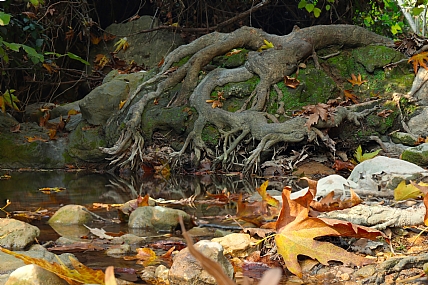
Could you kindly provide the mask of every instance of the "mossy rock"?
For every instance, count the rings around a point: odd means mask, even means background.
[[[93,126],[84,121],[79,123],[74,131],[70,133],[69,138],[69,143],[67,149],[69,156],[88,162],[100,162],[104,160],[107,155],[102,152],[99,148],[102,147],[106,147],[106,143],[102,126]]]

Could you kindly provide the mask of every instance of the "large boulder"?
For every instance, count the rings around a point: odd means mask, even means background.
[[[0,219],[0,246],[9,249],[14,250],[18,250],[23,249],[34,242],[39,235],[41,231],[36,227],[24,222],[18,220],[12,219]]]

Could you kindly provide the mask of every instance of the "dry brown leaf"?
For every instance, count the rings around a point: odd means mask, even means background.
[[[358,99],[356,95],[351,92],[353,91],[348,90],[344,90],[344,94],[346,98],[351,100],[354,104],[358,104],[359,103]]]
[[[290,199],[290,188],[285,187],[282,194],[283,202],[282,210],[277,222],[277,234],[275,237],[278,253],[282,256],[286,266],[289,271],[301,278],[303,276],[301,268],[297,258],[300,255],[305,255],[317,260],[324,265],[328,265],[328,261],[333,260],[341,261],[345,264],[353,264],[359,266],[366,264],[372,263],[373,261],[349,252],[330,243],[314,240],[318,237],[327,236],[341,236],[364,237],[374,239],[380,236],[384,236],[381,232],[368,228],[355,225],[345,221],[341,221],[309,217],[309,206],[313,199],[313,194],[309,191],[305,195],[294,200]]]
[[[348,81],[353,85],[351,86],[357,85],[359,86],[368,81],[366,80],[362,80],[361,73],[360,75],[359,73],[357,78],[352,72],[351,77],[353,79],[348,79]]]
[[[112,266],[110,266],[106,268],[105,275],[105,285],[117,285],[114,272],[114,267]]]
[[[296,88],[300,85],[300,81],[296,78],[293,78],[288,76],[284,76],[284,84],[288,87],[295,89]]]

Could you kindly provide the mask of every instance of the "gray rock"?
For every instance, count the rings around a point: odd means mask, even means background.
[[[73,132],[69,136],[69,143],[67,147],[67,150],[70,156],[76,158],[89,162],[103,162],[106,155],[98,148],[106,146],[106,142],[103,133],[102,126],[98,126],[94,127],[90,125],[84,121],[80,121]]]
[[[128,225],[131,228],[152,228],[156,230],[172,231],[179,228],[178,216],[182,216],[185,224],[190,224],[191,219],[189,215],[183,211],[175,209],[158,206],[146,206],[144,207],[139,207],[133,211],[130,215]]]
[[[119,105],[121,101],[126,100],[129,90],[128,82],[122,79],[116,79],[99,86],[93,90],[82,99],[79,104],[83,119],[87,120],[87,122],[93,125],[104,125],[113,113],[119,110]]]
[[[124,255],[131,252],[131,248],[129,244],[121,244],[123,245],[119,245],[113,246],[107,249],[105,252],[107,256],[114,256],[112,257]]]
[[[40,230],[36,227],[24,222],[18,220],[12,219],[5,219],[1,218],[0,221],[0,246],[12,250],[16,250],[23,249],[27,246],[35,241],[35,238],[39,236]]]
[[[421,107],[416,111],[414,116],[410,118],[407,124],[411,132],[416,135],[423,136],[428,136],[428,119],[427,121],[428,115],[428,107],[424,106],[426,107]]]
[[[15,251],[16,253],[34,258],[43,259],[49,262],[59,262],[58,259],[66,266],[70,268],[73,268],[70,261],[70,257],[74,257],[75,256],[69,253],[65,253],[60,255],[56,255],[50,252],[41,245],[34,245],[27,251]],[[6,253],[0,251],[0,274],[8,274],[20,267],[25,265],[24,261]]]
[[[143,16],[136,20],[121,24],[112,24],[106,28],[106,32],[121,35],[128,35],[127,40],[129,47],[124,51],[122,50],[118,52],[117,56],[127,62],[133,60],[139,65],[143,64],[147,67],[151,68],[156,66],[160,61],[165,56],[180,45],[185,44],[179,33],[164,30],[160,30],[149,33],[139,33],[140,31],[156,27],[160,24],[159,20],[150,16]],[[99,45],[91,50],[91,58],[100,53],[103,54],[108,54],[115,50],[114,44],[120,39],[118,37],[114,40],[106,43],[106,45]]]
[[[336,174],[334,174],[320,179],[317,184],[317,190],[316,197],[324,197],[334,190],[335,194],[335,197],[341,196],[343,200],[346,197],[350,197],[350,188],[356,188],[357,184],[353,182],[348,180],[341,176]]]
[[[418,139],[418,136],[411,134],[403,132],[395,132],[391,134],[391,138],[393,142],[397,144],[401,144],[409,146],[413,146],[417,143]]]
[[[417,146],[407,148],[402,154],[402,159],[420,166],[427,166],[428,164],[428,143],[424,143]]]
[[[178,253],[175,257],[172,265],[170,269],[168,278],[171,284],[187,284],[198,285],[217,284],[214,278],[204,270],[200,264],[193,255],[189,251],[187,247]],[[201,252],[205,256],[220,264],[227,276],[232,278],[233,274],[233,267],[223,254],[223,248],[219,243],[206,240],[201,240],[195,244],[195,248]]]
[[[69,284],[65,280],[57,276],[57,275],[38,266],[33,264],[31,264],[19,268],[10,274],[10,278],[6,281],[5,285],[56,285]]]
[[[348,178],[348,180],[352,181],[358,184],[360,189],[377,191],[379,187],[389,189],[395,189],[398,184],[403,180],[416,179],[416,178],[428,175],[428,171],[417,165],[403,160],[381,156],[376,157],[362,162],[355,167]]]
[[[49,219],[48,223],[51,224],[55,223],[66,224],[76,224],[80,225],[85,224],[91,221],[92,217],[90,213],[86,210],[86,208],[80,205],[67,205],[62,207]]]

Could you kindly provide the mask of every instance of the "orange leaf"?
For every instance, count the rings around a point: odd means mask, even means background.
[[[361,74],[358,74],[358,79],[352,72],[351,77],[353,79],[348,79],[348,81],[353,85],[351,86],[357,85],[359,86],[368,81],[366,80],[362,80]]]
[[[56,139],[57,130],[55,129],[49,129],[48,132],[49,138],[52,140]]]
[[[101,38],[96,36],[95,34],[91,33],[90,36],[91,43],[95,45],[98,45],[101,40]]]
[[[424,223],[427,227],[428,225],[428,195],[425,195],[423,200],[425,208],[426,208],[426,212],[424,218]]]
[[[124,101],[120,101],[119,106],[119,110],[121,110],[125,104],[127,100],[122,100]]]
[[[428,52],[421,52],[421,53],[413,55],[408,61],[408,62],[412,62],[414,71],[415,75],[416,74],[418,70],[418,67],[421,66],[428,70],[428,67],[425,62],[426,61],[428,60]]]
[[[309,205],[313,199],[312,193],[309,190],[305,195],[292,201],[290,197],[291,188],[285,187],[282,194],[283,202],[282,210],[277,222],[277,234],[275,237],[278,253],[282,256],[286,266],[291,272],[301,278],[303,276],[301,267],[297,259],[298,255],[305,255],[317,260],[324,265],[328,265],[328,261],[333,260],[341,261],[345,264],[353,264],[359,266],[366,264],[372,263],[373,261],[349,252],[330,243],[316,240],[314,238],[325,236],[340,236],[367,237],[373,239],[379,236],[384,236],[381,232],[368,228],[355,225],[345,221],[339,221],[309,217]]]
[[[296,88],[300,85],[300,81],[296,78],[293,78],[288,76],[284,76],[284,84],[288,87],[295,89]]]
[[[346,98],[351,100],[354,104],[358,104],[359,103],[356,95],[354,95],[351,91],[347,90],[344,90],[344,94]]]
[[[242,194],[241,193],[237,202],[237,217],[245,221],[247,221],[259,226],[266,222],[267,219],[269,219],[267,204],[265,201],[247,202],[243,201]]]
[[[26,137],[27,141],[31,143],[31,142],[38,141],[46,142],[49,140],[44,139],[39,136],[35,136],[31,137]]]
[[[95,284],[104,284],[104,273],[100,270],[94,270],[87,267],[74,258],[70,256],[69,258],[72,265],[75,269],[70,269],[64,265],[57,263],[51,263],[43,259],[34,258],[11,251],[0,247],[0,250],[4,252],[22,260],[27,264],[34,264],[39,266],[49,271],[54,273],[60,277],[65,280],[70,284],[80,284],[84,283]]]

